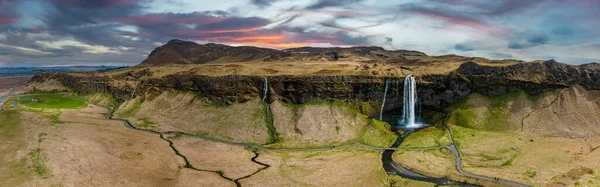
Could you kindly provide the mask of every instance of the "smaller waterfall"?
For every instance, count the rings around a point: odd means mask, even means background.
[[[266,102],[267,102],[268,92],[268,79],[265,77],[263,77],[263,95],[262,100]]]
[[[268,144],[274,143],[278,141],[278,134],[274,126],[274,122],[273,115],[271,110],[271,106],[269,102],[269,86],[267,77],[263,77],[263,93],[262,100],[264,101],[265,107],[265,118],[269,136],[267,145]]]
[[[140,82],[139,81],[137,85],[136,83],[136,85],[133,89],[133,90],[131,94],[131,95],[132,100],[135,96],[135,94],[137,87],[140,86],[138,85],[142,83]]]
[[[379,120],[383,120],[383,112],[385,104],[386,99],[389,86],[389,81],[391,80],[387,79],[386,78],[384,85],[385,83],[384,93],[381,105],[379,117]]]
[[[416,82],[413,76],[412,75],[408,75],[405,79],[404,84],[404,93],[403,114],[403,119],[401,123],[405,125],[407,126],[405,127],[416,127],[420,126],[416,123],[416,118],[415,111],[417,99],[416,86]]]

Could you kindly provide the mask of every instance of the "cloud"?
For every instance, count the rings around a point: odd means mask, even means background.
[[[522,49],[526,48],[526,47],[519,43],[510,43],[508,46],[508,48],[513,49]]]
[[[41,55],[52,54],[49,52],[41,51],[36,49],[23,47],[8,45],[0,43],[0,48],[16,50],[22,53],[34,55]]]
[[[17,22],[19,18],[20,17],[16,14],[9,12],[0,12],[0,25],[13,24]]]
[[[279,1],[277,0],[250,0],[251,4],[253,4],[260,7],[264,7],[269,6],[274,2]]]
[[[98,45],[91,45],[83,43],[78,41],[70,40],[63,40],[54,42],[41,41],[37,41],[36,43],[46,48],[55,49],[63,49],[67,47],[74,47],[81,48],[83,53],[90,54],[102,54],[115,53],[119,53],[118,50],[109,48],[109,47]],[[123,49],[123,47],[119,47],[118,49]]]
[[[566,36],[571,35],[575,32],[572,29],[564,27],[559,27],[552,29],[552,33],[556,35],[561,35]]]
[[[355,4],[363,1],[361,0],[319,0],[316,2],[306,7],[305,9],[312,10],[327,8],[334,7],[346,6],[351,4]]]
[[[5,63],[28,62],[51,63],[140,63],[157,44],[162,44],[174,38],[203,42],[210,42],[234,45],[253,45],[275,48],[284,48],[306,46],[336,46],[381,45],[390,49],[401,48],[421,51],[435,55],[455,52],[459,54],[480,55],[490,58],[505,58],[509,56],[527,59],[544,58],[543,54],[552,53],[559,59],[582,59],[562,52],[572,46],[574,54],[585,55],[577,51],[590,51],[587,46],[598,43],[600,37],[594,32],[600,29],[597,4],[574,3],[566,4],[558,0],[542,1],[538,0],[530,1],[508,0],[488,2],[477,0],[427,0],[399,2],[395,1],[335,0],[290,1],[272,0],[242,0],[208,3],[191,0],[36,0],[30,1],[0,0],[0,55],[10,58]],[[584,59],[594,59],[598,56],[588,55]]]
[[[11,58],[7,56],[4,56],[0,55],[0,62],[4,62],[12,60],[11,59]]]
[[[543,35],[533,35],[535,36],[531,36],[526,40],[533,46],[542,45],[548,43],[549,38],[547,36]]]
[[[465,13],[447,6],[425,6],[411,3],[411,4],[400,5],[401,10],[412,14],[425,17],[432,20],[436,20],[448,23],[448,25],[453,26],[461,26],[468,27],[488,32],[499,32],[504,29],[502,27],[490,24],[475,15]]]
[[[454,50],[455,49],[459,51],[473,51],[474,49],[474,48],[465,44],[457,44],[454,46]]]
[[[498,59],[507,59],[514,58],[514,56],[509,54],[503,53],[494,52],[489,54],[491,57],[491,58]]]
[[[509,42],[508,48],[513,49],[521,49],[539,46],[540,45],[547,45],[550,39],[547,35],[543,34],[525,34],[528,36],[519,36],[522,37],[521,41],[514,41],[510,43]]]

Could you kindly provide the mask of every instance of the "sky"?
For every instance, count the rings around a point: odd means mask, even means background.
[[[134,65],[143,61],[152,50],[172,39],[190,40],[199,43],[221,43],[231,45],[249,45],[280,49],[307,46],[325,47],[334,46],[380,46],[390,50],[404,49],[421,51],[429,55],[457,54],[465,56],[477,56],[492,59],[547,60],[552,59],[571,64],[579,64],[600,61],[600,0],[431,0],[215,0],[0,0],[0,66],[108,65]]]

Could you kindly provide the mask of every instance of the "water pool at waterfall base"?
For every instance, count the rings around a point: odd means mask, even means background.
[[[383,116],[382,121],[386,122],[389,124],[393,127],[399,129],[417,129],[432,126],[431,124],[427,122],[422,119],[418,118],[417,119],[415,123],[411,124],[406,123],[403,119],[402,113],[402,109],[393,109],[395,110],[388,111],[383,113]]]

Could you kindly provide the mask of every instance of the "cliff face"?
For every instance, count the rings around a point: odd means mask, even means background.
[[[596,63],[585,64],[578,66],[570,65],[559,63],[553,60],[549,60],[542,63],[521,63],[505,67],[483,66],[472,62],[468,62],[461,65],[456,71],[457,74],[461,74],[466,76],[472,81],[474,90],[478,92],[490,95],[500,95],[507,92],[513,92],[522,89],[529,91],[534,91],[528,93],[536,94],[535,90],[541,89],[539,88],[529,88],[526,86],[543,86],[551,88],[554,87],[564,87],[576,85],[581,85],[590,90],[600,90],[600,64]]]
[[[463,64],[456,70],[448,75],[430,75],[417,77],[417,89],[423,108],[438,110],[462,99],[474,91],[486,95],[495,96],[523,90],[531,95],[537,95],[547,89],[554,89],[580,85],[590,90],[600,90],[600,66],[593,64],[574,66],[562,64],[552,61],[541,63],[525,63],[508,66],[484,66],[471,62]],[[375,104],[379,104],[383,97],[386,78],[373,76],[268,76],[270,97],[270,101],[279,100],[290,103],[304,103],[311,100],[318,100],[335,99],[349,101],[366,101]],[[147,78],[141,81],[136,92],[151,99],[166,90],[173,90],[196,93],[208,102],[219,104],[225,104],[245,102],[262,95],[263,83],[263,76],[243,76],[239,75],[219,76],[206,76],[181,72],[158,78]],[[138,72],[108,76],[81,76],[76,74],[62,73],[39,73],[30,82],[43,82],[47,80],[57,80],[74,92],[81,94],[86,94],[96,92],[105,92],[124,100],[129,98],[140,77],[148,76],[143,70]],[[401,107],[403,78],[387,78],[389,82],[388,96],[386,103],[386,110]]]

